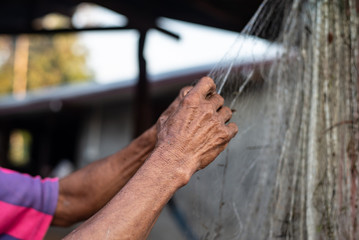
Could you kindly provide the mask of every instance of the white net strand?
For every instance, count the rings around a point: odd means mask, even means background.
[[[228,148],[216,161],[203,171],[198,172],[190,184],[175,195],[198,237],[208,240],[227,239],[359,239],[358,218],[358,170],[359,146],[357,48],[358,44],[356,2],[352,0],[265,0],[257,12],[225,57],[209,74],[216,82],[218,91],[225,99],[227,105],[236,110],[232,120],[238,124],[239,132]],[[265,46],[266,50],[260,57],[254,53],[256,49]]]

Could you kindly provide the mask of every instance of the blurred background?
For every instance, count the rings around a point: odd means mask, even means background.
[[[0,166],[35,175],[63,177],[75,169],[113,153],[127,145],[131,140],[153,124],[161,113],[177,95],[180,89],[207,74],[226,54],[236,39],[241,38],[240,32],[260,5],[261,0],[246,1],[242,0],[113,0],[84,2],[77,0],[32,1],[28,0],[6,0],[0,2]],[[173,202],[166,208],[148,239],[193,239],[186,232],[185,221]],[[245,46],[250,49],[249,56],[262,56],[266,44],[265,40],[248,39]],[[46,239],[59,239],[72,229],[51,228]],[[241,63],[247,56],[243,54]]]

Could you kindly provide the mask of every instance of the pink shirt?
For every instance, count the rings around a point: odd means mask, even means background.
[[[0,240],[12,240],[16,239],[31,240],[39,240],[43,238],[52,220],[57,204],[59,188],[58,179],[41,179],[39,176],[33,177],[27,174],[21,174],[17,172],[0,167]]]

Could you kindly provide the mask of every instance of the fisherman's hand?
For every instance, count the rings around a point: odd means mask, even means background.
[[[156,148],[161,154],[168,164],[173,164],[174,167],[179,167],[186,171],[190,176],[196,171],[205,167],[215,159],[225,148],[238,131],[238,127],[233,123],[226,124],[232,116],[232,111],[227,107],[223,106],[224,100],[220,95],[216,93],[216,87],[212,79],[208,77],[204,77],[181,99],[179,105],[175,111],[170,115],[166,121],[161,123],[158,135],[158,140]]]
[[[172,115],[178,107],[180,103],[182,100],[193,87],[191,86],[187,86],[182,88],[179,94],[176,98],[170,105],[161,115],[157,121],[156,124],[157,133],[158,132],[162,129],[165,122],[167,121],[168,117]]]
[[[170,105],[161,115],[155,124],[141,135],[140,137],[139,135],[138,142],[140,143],[139,147],[144,148],[151,147],[151,151],[154,148],[157,141],[157,135],[159,131],[162,127],[164,123],[168,118],[175,110],[179,105],[180,102],[184,97],[192,88],[191,86],[187,86],[187,87],[182,88],[179,94],[176,98]]]

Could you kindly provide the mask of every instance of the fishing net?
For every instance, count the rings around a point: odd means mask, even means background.
[[[184,213],[191,232],[188,238],[212,240],[219,239],[359,239],[358,178],[359,143],[357,49],[357,22],[356,1],[350,0],[268,0],[263,2],[258,11],[228,53],[209,75],[215,80],[218,92],[224,97],[228,106],[235,110],[232,121],[238,124],[239,132],[228,148],[207,168],[197,173],[188,185],[179,191],[174,198]],[[247,39],[253,39],[253,50],[259,38],[268,40],[266,54],[261,57],[243,58],[243,52],[250,50],[242,44]]]

